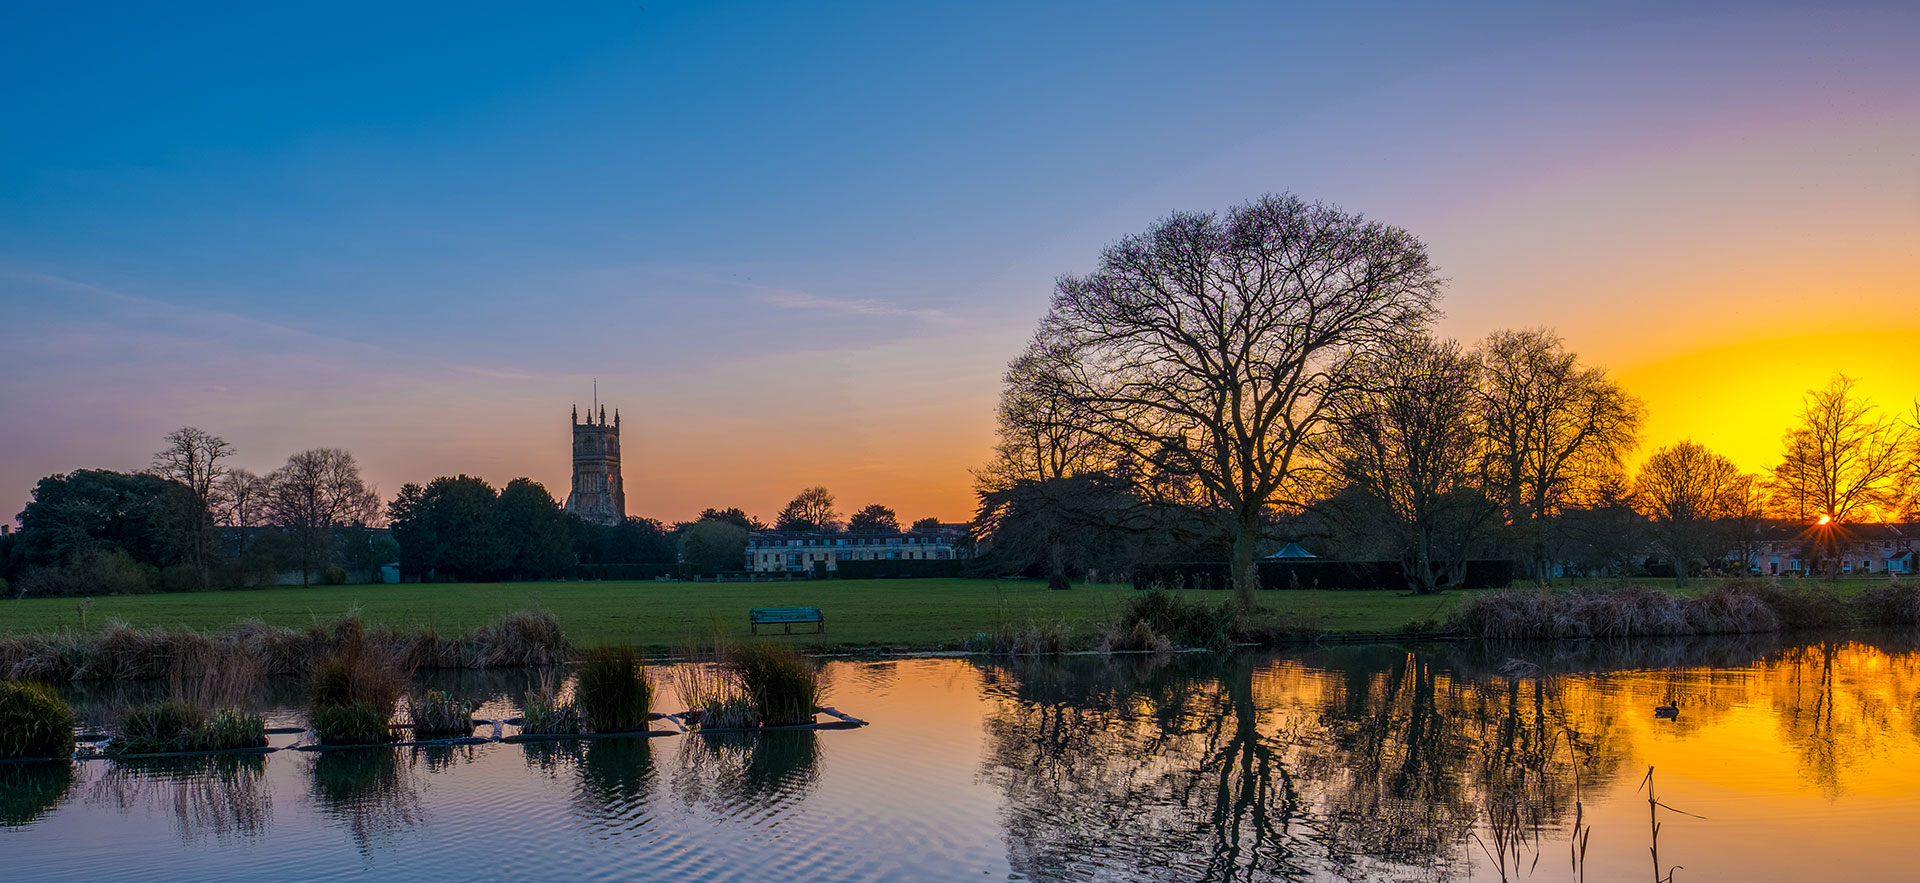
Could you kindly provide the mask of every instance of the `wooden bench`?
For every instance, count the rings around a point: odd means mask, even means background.
[[[783,608],[755,608],[749,610],[751,634],[757,634],[757,626],[779,624],[784,626],[784,634],[791,634],[791,626],[795,623],[818,623],[817,633],[824,633],[824,613],[820,607],[785,607]]]

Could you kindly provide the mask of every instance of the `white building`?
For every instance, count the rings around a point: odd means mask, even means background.
[[[811,572],[817,562],[824,562],[827,570],[835,571],[841,561],[951,560],[971,557],[965,543],[967,532],[964,525],[943,525],[937,528],[891,532],[841,532],[765,530],[752,533],[746,546],[746,568],[755,572]]]

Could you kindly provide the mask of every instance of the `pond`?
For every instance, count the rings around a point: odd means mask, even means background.
[[[832,705],[873,722],[867,729],[310,753],[0,770],[0,848],[8,880],[123,876],[147,879],[366,878],[626,878],[872,880],[1298,879],[1435,880],[1459,877],[1574,880],[1584,838],[1584,880],[1644,880],[1654,876],[1647,769],[1661,804],[1657,862],[1683,880],[1893,879],[1911,874],[1910,826],[1920,815],[1920,656],[1911,637],[1847,635],[1812,641],[1764,637],[1602,645],[1350,646],[1230,657],[1067,657],[1016,661],[948,658],[829,662]],[[488,711],[504,715],[534,673],[444,676],[437,685],[495,698]],[[75,692],[84,715],[128,698],[98,687]],[[272,719],[297,723],[297,684],[284,686]]]

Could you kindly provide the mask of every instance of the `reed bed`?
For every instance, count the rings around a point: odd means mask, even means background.
[[[825,689],[823,672],[814,662],[790,647],[775,644],[749,643],[728,648],[722,667],[740,686],[763,725],[778,725],[810,723]]]
[[[1852,601],[1842,601],[1824,588],[1789,588],[1760,579],[1725,582],[1700,595],[1677,595],[1648,586],[1627,586],[1602,590],[1506,590],[1472,597],[1457,609],[1447,624],[1452,631],[1474,637],[1496,639],[1618,638],[1763,633],[1793,629],[1835,627],[1897,616],[1910,609],[1920,612],[1920,594],[1910,597],[1877,590]]]
[[[112,753],[121,755],[234,750],[264,747],[267,743],[264,721],[260,715],[223,708],[209,712],[202,707],[183,700],[169,700],[134,707],[123,717],[112,745]]]
[[[410,669],[451,668],[475,669],[561,663],[576,652],[552,615],[539,609],[514,613],[470,631],[447,637],[430,629],[366,628],[357,613],[350,613],[328,627],[316,624],[301,631],[249,621],[215,634],[188,629],[138,628],[119,622],[93,633],[70,632],[0,638],[0,677],[46,681],[163,679],[181,659],[215,659],[221,667],[243,660],[268,675],[305,675],[323,658],[337,653],[351,641],[373,646]]]

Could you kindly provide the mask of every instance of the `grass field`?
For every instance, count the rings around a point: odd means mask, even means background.
[[[811,648],[879,647],[954,648],[973,635],[1001,628],[1061,622],[1070,638],[1088,638],[1104,631],[1134,591],[1123,585],[1077,585],[1069,591],[1049,591],[1042,582],[959,579],[907,579],[754,583],[570,582],[368,585],[93,597],[85,622],[90,630],[118,620],[138,626],[184,626],[209,631],[249,618],[291,627],[330,621],[355,608],[370,625],[432,626],[444,633],[470,628],[502,614],[536,605],[553,613],[576,643],[625,642],[652,649],[672,649],[719,626],[728,638],[748,637],[747,612],[751,607],[818,606],[826,611],[827,633],[775,638]],[[1374,633],[1396,631],[1410,621],[1445,617],[1463,593],[1422,598],[1401,592],[1307,592],[1263,592],[1264,606],[1335,632]],[[0,600],[0,633],[34,633],[79,628],[80,598]],[[1229,599],[1227,592],[1194,592],[1195,598],[1216,604]]]
[[[654,650],[671,650],[718,629],[731,640],[748,638],[747,610],[754,607],[819,606],[826,612],[828,632],[780,637],[775,628],[761,633],[811,649],[876,647],[951,650],[975,634],[1059,623],[1072,643],[1087,644],[1112,623],[1134,591],[1124,585],[1077,585],[1069,591],[1049,591],[1042,582],[963,579],[906,579],[746,583],[580,582],[366,585],[100,597],[89,599],[55,598],[0,601],[0,635],[78,629],[80,606],[90,603],[85,625],[92,630],[118,620],[138,626],[181,626],[212,631],[248,618],[293,627],[331,621],[356,608],[370,625],[431,626],[444,634],[471,628],[503,614],[537,605],[553,613],[575,643],[623,642]],[[1399,591],[1277,591],[1261,593],[1261,605],[1282,617],[1333,634],[1381,634],[1401,631],[1410,621],[1443,620],[1469,591],[1422,597]],[[1874,577],[1820,583],[1843,597],[1886,580]],[[1193,592],[1189,596],[1212,604],[1228,601],[1227,592]],[[1687,592],[1705,591],[1714,581],[1696,579]],[[1605,587],[1606,581],[1582,581],[1580,585]],[[1668,587],[1668,581],[1641,581]]]

